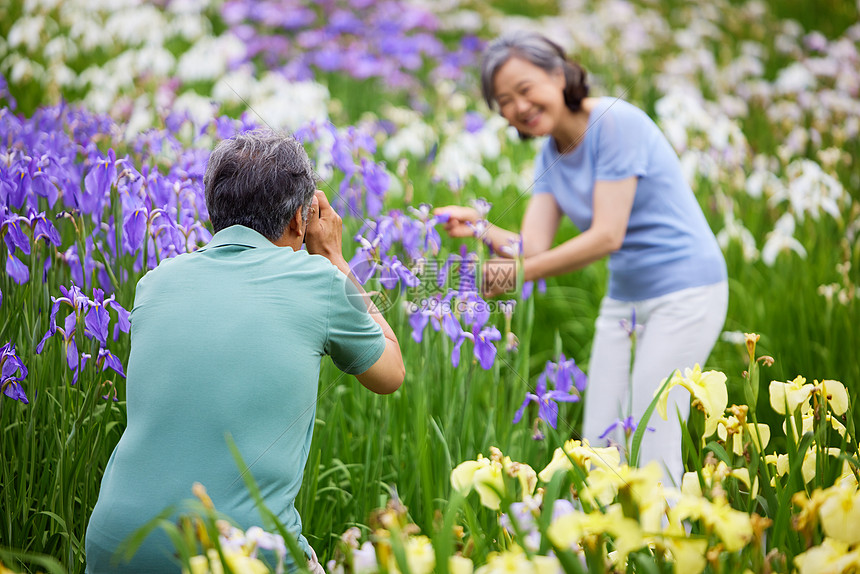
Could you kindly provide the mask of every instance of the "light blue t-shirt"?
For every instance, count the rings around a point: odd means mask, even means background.
[[[217,510],[234,519],[243,530],[254,525],[266,527],[227,446],[224,433],[230,433],[270,509],[310,554],[294,502],[300,487],[313,433],[321,357],[329,354],[337,367],[350,374],[362,374],[379,359],[386,344],[380,327],[367,312],[349,279],[323,257],[276,246],[252,229],[236,225],[216,233],[206,248],[165,261],[138,282],[131,319],[131,350],[127,372],[128,425],[108,463],[97,502],[86,531],[87,572],[180,572],[171,556],[174,547],[161,529],[149,536],[130,564],[112,565],[113,553],[119,544],[166,507],[192,498],[192,484],[198,481],[205,486]]]
[[[536,159],[534,193],[551,193],[563,211],[582,232],[592,224],[594,184],[599,180],[619,180],[634,176],[639,179],[625,237],[621,248],[610,255],[608,296],[623,301],[636,301],[653,298],[687,288],[714,284],[726,279],[727,273],[723,255],[694,195],[682,172],[678,156],[655,123],[640,109],[620,99],[605,97],[599,100],[590,114],[585,138],[571,151],[560,155],[553,138],[548,139]]]

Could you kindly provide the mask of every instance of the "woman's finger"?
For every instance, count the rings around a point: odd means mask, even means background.
[[[479,217],[477,211],[469,207],[452,205],[448,206],[445,206],[434,209],[434,215],[449,215],[449,222],[464,222],[468,221],[475,222]]]

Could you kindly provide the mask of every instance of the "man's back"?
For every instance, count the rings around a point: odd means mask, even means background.
[[[324,258],[276,246],[253,230],[237,225],[219,232],[206,248],[163,263],[138,283],[132,319],[132,348],[128,368],[128,426],[109,463],[87,533],[88,572],[99,572],[118,543],[170,504],[190,498],[192,483],[203,482],[217,509],[235,519],[242,528],[263,523],[227,448],[225,434],[230,432],[270,508],[290,530],[299,536],[302,524],[293,504],[301,482],[313,431],[321,355],[330,353],[339,369],[355,374],[364,372],[381,356],[385,343],[381,329],[361,306],[349,300],[350,281]],[[151,572],[170,567],[165,535],[158,533],[141,549],[133,563]],[[310,552],[302,537],[299,543]]]

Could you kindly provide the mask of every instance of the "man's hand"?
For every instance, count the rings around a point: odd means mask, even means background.
[[[305,242],[308,253],[322,255],[328,259],[335,265],[340,267],[344,260],[342,250],[342,220],[338,213],[332,208],[324,192],[316,189],[309,213]]]
[[[305,238],[308,253],[324,256],[352,281],[368,306],[372,317],[380,326],[386,341],[386,346],[380,358],[366,371],[356,376],[360,383],[372,391],[381,394],[391,393],[399,388],[405,378],[405,370],[398,341],[393,331],[381,314],[373,308],[373,304],[352,272],[342,254],[342,219],[331,206],[323,192],[317,190],[312,201]]]

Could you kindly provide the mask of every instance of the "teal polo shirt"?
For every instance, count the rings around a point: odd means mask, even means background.
[[[205,248],[164,261],[138,281],[131,319],[131,349],[127,371],[128,425],[108,463],[86,535],[87,572],[179,572],[170,541],[160,530],[149,536],[129,565],[111,566],[112,554],[119,544],[166,507],[191,498],[193,482],[204,484],[217,510],[232,518],[242,528],[265,526],[225,442],[225,434],[231,434],[267,504],[309,555],[309,547],[301,532],[301,519],[294,506],[309,452],[314,425],[321,357],[329,354],[337,367],[348,374],[360,374],[373,365],[382,354],[386,343],[380,327],[368,313],[350,280],[324,257],[275,245],[252,229],[234,225],[217,233]],[[324,387],[338,383],[324,380]]]

